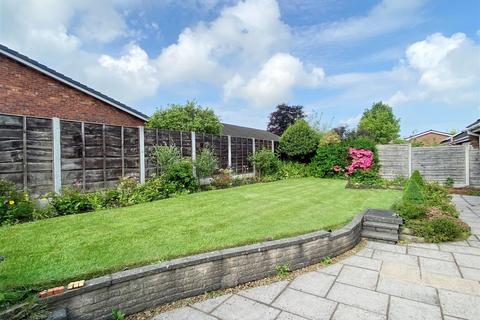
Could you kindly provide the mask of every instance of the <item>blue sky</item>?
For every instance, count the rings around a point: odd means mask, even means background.
[[[325,122],[354,126],[365,108],[380,100],[388,102],[400,118],[403,135],[430,129],[448,131],[455,129],[460,130],[480,116],[480,1],[417,0],[349,1],[327,0],[263,0],[229,1],[207,0],[166,1],[101,0],[64,0],[26,1],[0,0],[0,42],[149,115],[157,108],[194,99],[202,105],[214,108],[225,122],[265,129],[269,113],[280,103],[303,105],[308,113],[322,114]]]

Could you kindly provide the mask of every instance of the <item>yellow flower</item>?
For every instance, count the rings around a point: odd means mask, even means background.
[[[14,205],[15,201],[13,200],[9,200],[9,202],[7,202],[11,205]]]

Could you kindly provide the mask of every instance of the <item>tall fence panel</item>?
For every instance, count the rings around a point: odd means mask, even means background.
[[[389,179],[393,179],[398,176],[402,176],[406,177],[410,175],[410,167],[409,163],[410,151],[410,145],[378,145],[377,148],[381,164],[380,169],[380,175],[385,178]]]
[[[470,185],[473,186],[480,186],[480,151],[467,145],[457,146],[421,147],[410,147],[410,145],[379,145],[378,147],[380,162],[380,173],[383,178],[392,179],[398,176],[409,176],[412,170],[417,170],[429,181],[445,182],[448,178],[452,178],[456,186]]]
[[[448,146],[444,147],[420,147],[412,148],[412,170],[418,170],[427,181],[432,181],[445,182],[447,178],[452,178],[456,184],[466,184],[466,172],[465,147],[461,146]]]
[[[480,149],[470,149],[469,170],[469,175],[470,173],[469,179],[470,185],[479,186],[480,186]]]

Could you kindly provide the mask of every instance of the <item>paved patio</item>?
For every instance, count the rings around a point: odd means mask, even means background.
[[[327,319],[344,320],[367,319],[371,320],[390,319],[443,319],[447,320],[460,319],[480,319],[480,197],[454,196],[454,200],[463,220],[471,226],[473,235],[467,241],[439,244],[412,244],[405,246],[369,242],[366,248],[357,254],[328,267],[304,274],[291,281],[283,281],[247,290],[231,295],[225,295],[155,316],[153,320],[212,320],[216,319],[229,320],[284,320]]]

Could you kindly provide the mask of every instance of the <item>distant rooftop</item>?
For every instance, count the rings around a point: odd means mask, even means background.
[[[280,137],[276,135],[265,130],[263,130],[235,125],[223,123],[223,127],[222,134],[227,135],[241,137],[251,138],[267,140],[271,140],[278,141]]]

